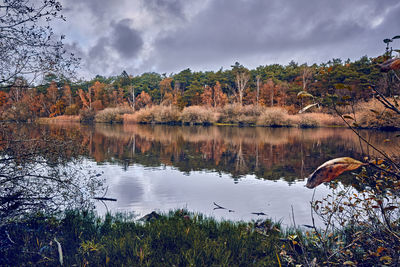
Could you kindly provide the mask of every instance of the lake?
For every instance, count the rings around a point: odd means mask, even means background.
[[[342,128],[326,128],[312,129],[211,126],[122,125],[97,124],[92,126],[77,124],[52,124],[36,126],[19,127],[19,131],[26,131],[32,136],[44,134],[64,140],[73,140],[81,146],[84,165],[101,172],[107,189],[105,197],[118,199],[116,202],[103,202],[97,201],[95,205],[98,212],[103,215],[107,210],[113,212],[133,212],[139,217],[154,211],[164,212],[173,209],[184,208],[220,219],[241,220],[254,220],[268,217],[290,226],[292,209],[297,224],[311,224],[310,203],[314,191],[305,187],[305,178],[316,168],[329,159],[346,156],[361,160],[366,155],[375,156],[374,152],[367,148],[351,130]],[[394,155],[400,151],[398,133],[362,130],[362,136],[390,155]],[[322,198],[332,190],[326,185],[320,185],[315,191],[315,199]],[[352,185],[352,175],[342,175],[341,181],[345,185]],[[267,215],[258,215],[253,213],[262,213]]]

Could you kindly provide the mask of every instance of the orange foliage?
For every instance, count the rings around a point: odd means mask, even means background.
[[[72,100],[72,94],[70,86],[67,84],[65,84],[63,88],[63,97],[62,97],[65,103],[67,103],[69,106],[72,105],[73,101],[72,103],[73,98]]]
[[[140,109],[152,104],[152,100],[150,95],[144,91],[142,91],[140,95],[136,98],[136,102],[135,104],[137,109]]]
[[[87,109],[91,109],[92,100],[91,93],[91,86],[88,93],[86,93],[81,89],[78,90],[78,93],[82,102],[83,106],[87,108]]]
[[[51,113],[49,117],[54,117],[60,115],[62,115],[65,111],[65,104],[63,100],[59,100],[55,103],[57,104],[52,105],[50,108]]]
[[[1,107],[6,104],[8,98],[8,94],[5,92],[4,91],[0,91],[0,107]]]
[[[160,81],[159,85],[162,101],[163,99],[168,92],[169,94],[172,90],[172,78],[165,78],[161,81]]]
[[[92,104],[91,106],[94,111],[98,111],[104,109],[104,107],[101,100],[95,100]]]
[[[206,87],[201,95],[201,97],[203,105],[215,107],[223,107],[227,103],[228,99],[226,94],[222,92],[221,86],[219,82],[216,82],[216,85],[212,87],[206,86]]]
[[[58,94],[58,89],[57,85],[53,80],[47,90],[47,97],[50,102],[51,105],[55,104],[57,102]]]

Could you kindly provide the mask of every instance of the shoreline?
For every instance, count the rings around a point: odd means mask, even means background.
[[[46,118],[42,117],[35,120],[34,123],[47,125],[59,123],[69,123],[73,124],[78,123],[84,125],[108,124],[110,125],[115,124],[122,125],[127,124],[150,125],[157,125],[180,126],[201,126],[208,127],[213,126],[222,127],[226,126],[233,127],[246,128],[244,127],[253,128],[259,127],[262,128],[294,128],[307,129],[330,128],[349,128],[345,124],[341,125],[326,125],[310,126],[288,125],[262,125],[242,123],[228,123],[224,122],[202,123],[194,123],[178,121],[176,122],[127,122],[124,120],[120,121],[100,122],[91,122],[89,123],[81,121],[78,115],[74,116],[68,116],[69,118],[63,118],[63,116],[56,117],[50,118]],[[389,132],[393,132],[400,131],[400,127],[383,126],[381,127],[357,127],[353,126],[354,129],[367,130],[373,130]]]

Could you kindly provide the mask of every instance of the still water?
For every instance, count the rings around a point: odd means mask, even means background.
[[[165,212],[172,209],[183,208],[215,217],[219,219],[242,220],[250,220],[268,217],[280,221],[285,225],[291,225],[292,209],[297,224],[311,224],[310,203],[314,191],[305,187],[305,177],[321,164],[329,159],[346,156],[361,159],[366,155],[375,155],[358,138],[351,130],[340,128],[306,129],[288,128],[244,128],[224,126],[217,127],[148,125],[113,125],[97,124],[93,126],[86,126],[78,124],[58,124],[39,127],[38,131],[50,131],[53,136],[78,139],[84,149],[82,153],[93,168],[102,173],[107,188],[106,197],[118,199],[116,202],[96,203],[96,208],[101,215],[108,211],[115,212],[133,212],[139,217],[153,211]],[[398,133],[367,131],[361,131],[362,135],[378,147],[393,155],[399,152]],[[315,199],[321,198],[330,192],[329,186],[321,185],[315,191]],[[351,185],[351,175],[343,175],[342,184]],[[216,209],[216,204],[227,209]],[[257,215],[252,213],[263,213],[267,215]]]

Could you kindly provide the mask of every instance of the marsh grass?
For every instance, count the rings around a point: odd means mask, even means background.
[[[124,114],[129,114],[133,113],[133,111],[130,107],[120,106],[122,107],[108,108],[107,108],[98,112],[95,116],[94,121],[100,123],[122,123]]]
[[[219,221],[182,210],[178,210],[148,222],[134,221],[125,216],[116,216],[106,215],[105,219],[101,219],[90,212],[68,211],[62,219],[37,215],[19,222],[10,223],[1,229],[0,248],[0,265],[4,266],[59,265],[59,255],[55,239],[61,244],[63,253],[63,261],[65,266],[171,266],[209,266],[213,265],[224,266],[248,266],[252,265],[277,266],[277,256],[280,234],[279,225],[267,220],[261,223],[247,223],[241,222]]]
[[[192,106],[188,107],[185,107],[182,111],[181,115],[180,116],[180,120],[185,124],[212,124],[216,122],[217,121],[217,117],[218,115],[215,109],[211,108],[205,108],[201,106]]]
[[[354,110],[355,112],[355,124],[362,128],[383,129],[400,129],[400,116],[393,111],[386,108],[376,99],[372,99],[366,102],[361,102],[355,105]],[[391,103],[395,105],[395,101],[392,99],[388,99]],[[352,113],[346,115],[354,116]]]
[[[181,113],[177,107],[171,106],[166,106],[161,105],[157,106],[146,107],[141,109],[132,114],[125,114],[123,117],[123,122],[127,124],[138,123],[147,123],[170,124],[175,124],[180,122],[179,118]]]
[[[47,124],[63,122],[80,122],[80,117],[77,115],[63,115],[59,116],[50,118],[45,118],[43,117],[36,120],[37,123],[42,123]]]
[[[293,123],[287,111],[281,108],[267,108],[269,109],[265,109],[258,119],[257,121],[257,125],[271,127],[288,127],[293,126]]]

